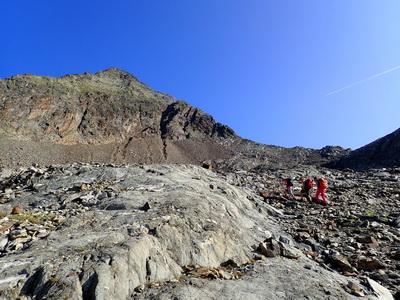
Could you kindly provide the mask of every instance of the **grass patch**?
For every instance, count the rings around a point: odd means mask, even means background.
[[[19,214],[9,215],[10,220],[15,220],[21,222],[29,222],[33,224],[42,225],[44,226],[47,225],[46,228],[49,229],[54,229],[54,226],[59,224],[60,222],[55,219],[56,215],[54,214],[50,214],[42,215],[37,213],[23,212]],[[52,225],[48,226],[49,224],[47,223],[51,222]]]
[[[364,213],[365,216],[370,217],[374,216],[375,214],[375,209],[369,208],[371,209],[367,209]]]
[[[348,219],[348,221],[352,224],[353,224],[361,221],[360,220],[357,216],[350,216]]]

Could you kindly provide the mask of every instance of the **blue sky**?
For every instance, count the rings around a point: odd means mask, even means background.
[[[1,19],[0,79],[27,73],[52,76],[71,74],[92,73],[112,67],[118,67],[132,74],[152,88],[183,100],[211,115],[219,122],[229,126],[240,136],[262,143],[287,147],[299,146],[317,148],[333,145],[356,149],[399,128],[400,96],[400,69],[393,69],[400,66],[400,0],[337,0],[333,1],[307,0],[121,0],[114,1],[70,0],[4,1],[0,4]]]

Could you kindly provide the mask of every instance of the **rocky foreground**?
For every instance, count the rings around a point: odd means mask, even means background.
[[[12,170],[3,169],[0,186],[0,299],[391,299],[400,297],[400,254],[399,169],[358,172],[342,172],[307,167],[308,176],[325,176],[330,186],[328,193],[332,206],[321,206],[303,201],[286,200],[281,195],[280,176],[303,177],[302,169],[254,169],[250,171],[234,172],[214,171],[191,165],[108,165],[70,164]]]

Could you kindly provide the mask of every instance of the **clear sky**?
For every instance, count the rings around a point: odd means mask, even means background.
[[[240,136],[257,142],[287,147],[299,146],[317,148],[333,145],[356,149],[399,128],[400,92],[400,0],[337,0],[333,1],[307,0],[123,0],[110,1],[98,0],[13,0],[1,2],[0,75],[2,79],[15,75],[28,73],[40,75],[59,76],[88,72],[92,73],[112,67],[118,67],[132,74],[152,88],[183,100],[211,115],[220,123],[230,126]]]

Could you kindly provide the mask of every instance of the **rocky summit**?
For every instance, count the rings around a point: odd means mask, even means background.
[[[237,136],[232,129],[215,121],[212,117],[183,101],[153,90],[126,72],[114,68],[94,74],[70,75],[58,78],[29,75],[19,75],[0,81],[0,299],[161,299],[400,299],[400,171],[397,150],[398,131],[355,151],[335,146],[328,146],[318,150],[299,147],[287,148],[256,143]],[[301,178],[326,178],[328,205],[323,205],[300,198]],[[294,183],[295,200],[284,197],[283,178],[291,178]]]

